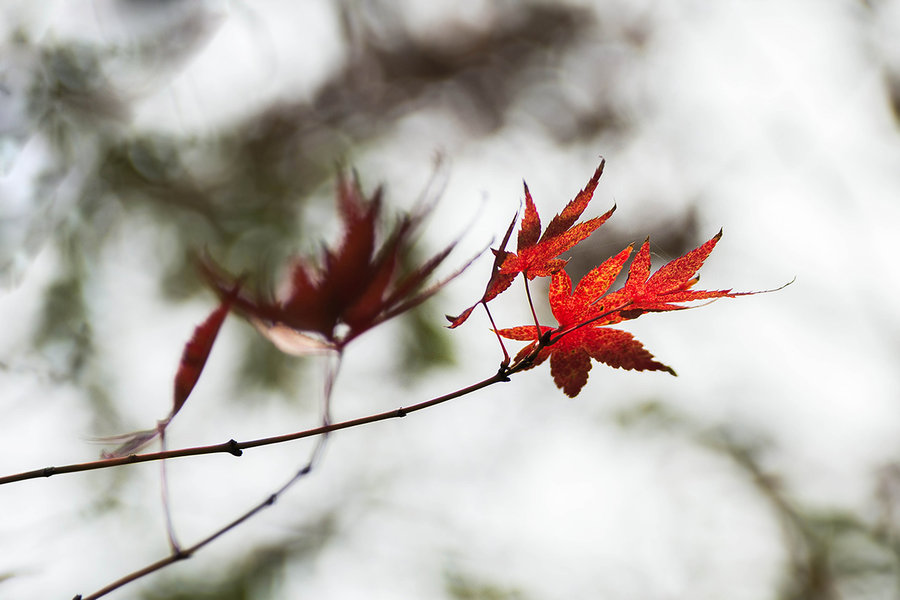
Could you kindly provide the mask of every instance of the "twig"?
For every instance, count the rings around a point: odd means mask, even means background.
[[[296,481],[309,472],[302,469],[281,488],[245,513],[225,526],[188,548],[178,550],[169,556],[133,572],[113,582],[88,596],[76,595],[72,600],[95,600],[125,585],[157,571],[176,562],[190,558],[193,554],[222,535],[233,529],[267,507],[273,505],[281,494]]]
[[[399,407],[393,410],[286,434],[240,442],[231,439],[225,443],[142,454],[134,454],[122,457],[58,466],[52,466],[0,477],[0,485],[61,474],[73,473],[153,461],[208,454],[226,453],[241,457],[243,450],[302,439],[389,419],[403,417],[409,414],[473,392],[502,381],[507,381],[512,371],[502,369],[494,376],[460,390],[406,407]]]
[[[528,277],[523,274],[523,278],[525,286],[526,294],[528,302],[534,321],[536,329],[536,338],[540,338],[542,333],[540,323],[538,319],[530,291],[530,287],[528,281]]]
[[[510,356],[506,348],[502,338],[498,332],[498,329],[493,319],[492,315],[486,302],[481,302],[486,312],[492,327],[492,330],[495,334],[499,343],[504,356],[503,360],[501,364],[507,366],[510,362]]]
[[[551,331],[551,338],[543,345],[551,345],[556,343],[559,339],[572,332],[592,324],[633,304],[633,302],[629,300],[612,309],[607,310],[587,320],[566,328]]]
[[[474,392],[496,383],[509,381],[509,376],[523,368],[501,365],[500,369],[491,377],[456,391],[407,407],[367,417],[320,427],[302,432],[241,443],[231,440],[223,445],[156,453],[152,455],[133,455],[131,462],[137,462],[183,456],[226,451],[239,456],[241,449],[282,442],[321,434],[308,462],[279,489],[239,517],[192,546],[184,549],[176,549],[171,555],[124,576],[88,596],[76,595],[73,600],[95,600],[123,586],[164,568],[176,562],[189,558],[200,549],[252,517],[257,513],[274,504],[280,496],[299,480],[311,472],[318,461],[329,432],[387,419],[400,417]],[[80,465],[72,465],[60,468],[57,472],[72,472],[104,467],[99,466],[77,469]],[[121,459],[110,459],[83,465],[92,465]],[[31,473],[41,473],[40,469]],[[539,344],[535,353],[541,348]]]
[[[167,533],[169,544],[173,554],[178,554],[180,551],[180,544],[178,543],[171,511],[171,506],[166,465],[166,461],[160,461],[160,473],[161,497]],[[166,448],[165,439],[165,426],[159,426],[159,433],[161,449],[164,452]]]

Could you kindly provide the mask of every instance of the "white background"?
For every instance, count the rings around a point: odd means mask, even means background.
[[[626,328],[680,375],[622,373],[597,365],[580,397],[571,401],[555,388],[545,366],[512,381],[410,417],[335,434],[320,468],[269,510],[184,563],[111,596],[124,599],[166,577],[215,572],[251,544],[276,542],[333,511],[337,535],[318,556],[287,571],[274,598],[445,598],[444,573],[457,572],[529,598],[772,598],[783,574],[786,548],[773,508],[734,462],[697,442],[692,432],[727,427],[764,443],[764,467],[781,476],[782,492],[804,510],[846,510],[875,520],[875,475],[897,458],[900,431],[896,241],[900,201],[900,135],[887,98],[887,73],[900,71],[900,2],[802,1],[585,2],[607,28],[645,22],[652,33],[634,57],[603,46],[601,27],[560,75],[590,104],[592,93],[606,88],[590,57],[623,69],[611,94],[638,124],[628,138],[557,145],[524,107],[496,134],[472,141],[451,117],[438,111],[408,117],[389,137],[359,156],[359,171],[386,182],[392,199],[413,198],[427,179],[436,150],[449,158],[449,182],[432,227],[435,248],[472,223],[459,258],[501,235],[521,198],[521,179],[525,178],[546,221],[585,184],[602,154],[608,163],[587,217],[618,205],[613,221],[640,242],[658,215],[676,214],[685,198],[695,202],[706,238],[724,226],[725,235],[702,272],[701,289],[761,290],[797,280],[778,293],[721,301],[691,312],[648,316]],[[65,598],[89,592],[167,553],[155,465],[145,465],[116,495],[122,505],[107,514],[92,502],[115,479],[101,471],[26,482],[0,488],[0,588],[1,598]],[[330,2],[205,3],[218,28],[206,46],[159,92],[139,103],[132,125],[203,133],[281,94],[309,94],[345,59]],[[160,298],[152,256],[157,242],[149,225],[112,243],[92,298],[101,355],[123,411],[149,426],[166,412],[172,372],[188,334],[212,307],[212,300],[174,307]],[[17,367],[0,371],[1,472],[6,473],[97,457],[89,423],[70,389],[41,374],[41,358],[21,359],[58,258],[49,248],[30,256],[0,297],[0,362]],[[240,459],[218,455],[170,463],[175,519],[184,542],[199,539],[271,492],[305,459],[309,445],[298,443],[248,452]],[[393,329],[372,332],[348,351],[335,395],[336,418],[348,418],[413,403],[488,377],[499,357],[482,312],[453,335],[459,364],[409,389],[381,377]],[[276,434],[315,425],[315,418],[266,401],[225,402],[243,323],[228,320],[199,387],[170,432],[172,447]],[[37,39],[117,39],[115,13],[98,2],[8,2],[5,9]],[[405,14],[421,35],[437,35],[446,18],[485,28],[504,14],[489,2],[410,2]],[[1,181],[0,214],[8,221],[28,215],[28,175],[40,161],[40,140],[25,141]],[[618,427],[616,413],[655,400],[692,423],[687,428]],[[456,312],[477,298],[490,263],[487,256],[435,300],[436,314]],[[519,299],[505,300],[501,326],[519,325],[527,315]],[[5,252],[15,247],[15,226],[2,229]]]

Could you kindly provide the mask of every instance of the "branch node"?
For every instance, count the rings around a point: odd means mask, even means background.
[[[277,492],[276,494],[273,494],[267,498],[267,499],[264,504],[265,506],[269,506],[273,505],[276,501],[278,496]]]
[[[230,439],[227,443],[228,450],[227,451],[231,454],[237,457],[241,457],[243,453],[235,439]]]
[[[172,560],[177,561],[184,560],[190,558],[192,553],[184,550],[179,547],[175,547],[172,556]]]
[[[47,467],[42,470],[42,476],[45,477],[49,477],[55,474],[56,474],[57,468],[53,466],[49,466],[51,467]]]
[[[505,360],[500,366],[497,372],[496,376],[499,382],[507,382],[511,381],[509,374],[509,370],[508,365]]]
[[[539,339],[539,343],[542,347],[546,346],[551,345],[557,341],[552,339],[552,335],[554,332],[554,330],[547,330],[541,335]]]
[[[401,418],[407,416],[407,412],[405,408],[403,407],[399,407],[396,411],[396,417]]]

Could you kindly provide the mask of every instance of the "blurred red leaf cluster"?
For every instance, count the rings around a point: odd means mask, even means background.
[[[302,354],[318,350],[341,350],[348,343],[366,331],[424,302],[463,270],[458,271],[442,281],[426,285],[429,278],[453,250],[455,242],[409,271],[402,267],[412,262],[411,253],[413,239],[429,210],[428,205],[399,216],[386,236],[379,242],[379,228],[383,205],[381,187],[366,198],[357,180],[351,180],[342,175],[337,184],[337,204],[343,230],[340,240],[334,248],[324,247],[318,261],[305,257],[295,258],[288,271],[284,293],[279,295],[239,293],[233,302],[233,307],[249,319],[284,352]],[[207,258],[202,266],[207,278],[223,298],[234,285],[234,278]]]

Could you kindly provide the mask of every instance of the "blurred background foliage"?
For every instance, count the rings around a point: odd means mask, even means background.
[[[174,301],[189,297],[202,287],[190,258],[206,250],[235,272],[248,272],[251,286],[272,289],[285,258],[300,247],[309,250],[320,236],[319,224],[303,220],[309,202],[331,202],[327,191],[339,165],[352,165],[355,154],[376,145],[404,115],[436,108],[454,113],[472,136],[486,136],[502,128],[513,99],[539,91],[544,97],[538,109],[567,115],[567,119],[540,119],[559,140],[624,125],[609,106],[573,112],[565,95],[546,80],[592,20],[585,10],[563,5],[515,4],[495,26],[474,30],[448,28],[440,39],[421,39],[405,29],[402,17],[390,3],[345,2],[340,9],[348,60],[308,99],[281,98],[207,134],[136,130],[129,122],[131,104],[169,81],[216,30],[211,17],[173,1],[157,7],[130,0],[116,5],[122,20],[141,19],[158,10],[168,21],[126,45],[37,41],[16,30],[6,44],[28,70],[26,113],[8,137],[39,137],[47,143],[47,157],[35,177],[28,215],[14,225],[27,227],[24,246],[6,247],[0,268],[8,282],[21,275],[21,265],[45,243],[55,245],[65,262],[45,297],[42,323],[34,341],[39,349],[52,343],[66,346],[63,375],[81,380],[92,353],[92,325],[83,290],[108,240],[131,220],[148,221],[160,230],[159,260],[166,265],[162,288]],[[402,373],[415,374],[451,360],[451,351],[433,324],[435,314],[414,312],[405,319]],[[291,362],[256,339],[247,342],[245,378],[258,384],[280,386],[288,381]],[[130,85],[144,73],[153,83]],[[109,403],[99,403],[108,415]]]
[[[206,251],[233,271],[250,273],[250,286],[272,289],[285,259],[299,249],[313,250],[325,227],[308,217],[310,204],[331,202],[331,186],[338,166],[352,166],[359,153],[372,152],[408,115],[438,110],[449,114],[473,138],[501,134],[511,118],[531,118],[557,146],[627,136],[637,118],[612,91],[619,76],[654,34],[653,19],[607,19],[602,11],[566,3],[498,2],[495,21],[479,27],[447,21],[438,37],[418,34],[393,2],[345,0],[337,3],[346,58],[313,92],[281,97],[208,131],[175,133],[168,129],[136,128],[131,123],[132,105],[170,82],[216,32],[217,16],[206,12],[205,3],[127,0],[114,5],[122,22],[153,22],[123,43],[34,38],[28,30],[12,28],[3,43],[9,64],[3,84],[7,97],[24,90],[23,102],[7,101],[0,148],[5,168],[11,168],[21,147],[37,138],[44,149],[26,198],[7,210],[0,224],[0,273],[7,288],[15,287],[40,249],[51,244],[62,259],[53,283],[47,287],[32,351],[55,357],[53,376],[83,388],[100,423],[117,423],[116,408],[95,361],[94,320],[89,289],[107,242],[136,222],[156,230],[157,258],[164,267],[159,287],[172,302],[182,302],[203,292],[192,258]],[[778,516],[789,557],[781,586],[771,597],[786,600],[900,596],[900,546],[897,539],[896,508],[900,502],[900,466],[881,471],[872,494],[876,517],[808,507],[792,501],[766,463],[767,448],[761,441],[745,442],[740,431],[708,430],[655,401],[617,415],[620,426],[643,435],[678,436],[731,460]],[[329,513],[274,547],[258,547],[221,568],[217,579],[167,574],[142,597],[148,600],[276,598],[285,566],[311,560],[341,530],[341,516]],[[426,307],[403,317],[396,373],[407,379],[454,360],[440,314]],[[243,350],[242,385],[290,390],[296,383],[297,364],[248,331]],[[688,201],[686,211],[646,224],[660,254],[676,256],[701,241],[696,214]],[[445,573],[446,598],[472,600],[524,599],[529,593],[451,569]],[[574,279],[633,238],[608,224],[602,250],[588,244],[570,263]],[[896,111],[900,76],[888,70],[893,96],[887,99]],[[593,78],[591,83],[562,81],[562,72]],[[374,189],[378,173],[363,173],[364,187]],[[597,62],[598,44],[616,59]]]
[[[891,514],[897,499],[889,489],[896,488],[896,468],[889,468],[877,477],[873,506],[880,516],[873,520],[870,515],[852,514],[840,509],[804,506],[791,498],[781,477],[765,465],[772,446],[763,439],[736,426],[707,428],[660,402],[652,401],[638,404],[615,415],[615,419],[625,428],[640,434],[678,436],[729,460],[754,487],[757,493],[768,503],[780,524],[788,558],[781,585],[771,596],[780,600],[834,600],[859,597],[898,597],[900,593],[900,549]]]
[[[169,82],[215,32],[215,17],[176,1],[157,7],[133,0],[114,5],[122,22],[139,21],[152,16],[163,21],[125,44],[33,40],[24,30],[14,30],[6,45],[26,72],[27,102],[23,113],[4,136],[14,144],[36,136],[46,143],[46,156],[34,179],[27,212],[7,227],[25,227],[0,257],[0,272],[8,282],[21,276],[22,265],[45,244],[54,244],[65,262],[44,300],[43,320],[34,342],[39,349],[51,344],[66,346],[61,375],[81,380],[92,353],[92,325],[84,291],[107,241],[131,222],[152,223],[158,230],[158,259],[166,268],[161,287],[172,300],[184,300],[202,287],[191,258],[207,251],[235,272],[247,272],[251,286],[272,290],[286,257],[300,249],[315,249],[322,224],[305,222],[309,202],[330,202],[329,190],[339,165],[352,165],[356,154],[372,150],[399,120],[412,113],[434,110],[450,111],[471,137],[489,136],[503,129],[513,108],[526,111],[560,144],[627,132],[630,117],[619,112],[612,97],[596,96],[587,107],[577,89],[554,84],[562,64],[577,48],[586,30],[603,25],[589,9],[562,4],[512,3],[493,24],[476,29],[450,23],[439,37],[423,37],[409,30],[398,7],[388,2],[343,2],[339,9],[348,59],[307,99],[280,98],[207,133],[176,133],[130,126],[131,105]],[[451,361],[452,353],[434,325],[434,313],[414,312],[402,321],[406,329],[399,368],[405,377]],[[288,383],[293,363],[255,338],[247,341],[245,381],[278,388]],[[664,254],[677,255],[698,240],[690,214],[655,229],[655,242]],[[646,33],[637,22],[608,31],[606,44],[638,49]],[[575,257],[573,276],[590,269],[593,253],[583,264]],[[97,401],[107,415],[109,402]],[[613,232],[603,242],[619,241]],[[380,182],[364,180],[370,189]]]

